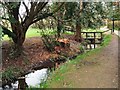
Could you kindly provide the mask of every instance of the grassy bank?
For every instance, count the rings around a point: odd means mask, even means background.
[[[104,40],[100,47],[90,51],[81,55],[77,56],[78,57],[70,61],[68,61],[62,65],[61,64],[60,68],[57,69],[53,72],[52,72],[48,78],[47,82],[40,87],[47,88],[55,88],[53,87],[62,88],[64,87],[60,87],[66,84],[68,84],[67,87],[68,88],[72,88],[73,87],[72,83],[74,83],[74,81],[72,82],[64,83],[67,82],[66,74],[67,76],[68,74],[73,72],[77,69],[75,69],[77,64],[79,63],[85,58],[91,55],[95,55],[93,54],[98,53],[102,50],[102,48],[106,47],[109,43],[111,39],[111,35],[106,35],[104,38]]]

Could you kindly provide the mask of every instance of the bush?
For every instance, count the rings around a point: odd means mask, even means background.
[[[48,35],[42,35],[42,40],[46,49],[51,52],[55,50],[55,47],[60,45],[60,43],[55,40],[57,39]]]
[[[114,26],[116,30],[120,30],[120,21],[114,21]],[[108,28],[111,29],[113,28],[113,22],[111,21],[109,21],[107,25]]]

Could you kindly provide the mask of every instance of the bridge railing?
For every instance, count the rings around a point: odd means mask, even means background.
[[[87,44],[93,44],[94,46],[94,48],[96,48],[96,44],[101,44],[103,37],[103,32],[81,32],[83,37],[85,40],[89,40],[90,42]]]

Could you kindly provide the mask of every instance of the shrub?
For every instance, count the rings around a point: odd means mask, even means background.
[[[60,44],[57,40],[56,42],[56,38],[48,35],[43,34],[42,36],[42,40],[46,49],[51,52],[54,51],[56,46],[60,46]]]

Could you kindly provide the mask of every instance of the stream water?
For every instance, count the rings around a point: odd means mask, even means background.
[[[47,80],[48,74],[48,69],[47,68],[43,68],[45,69],[37,70],[26,75],[25,76],[25,80],[29,88],[30,87],[37,87],[35,88],[40,87],[40,83],[45,82]],[[2,89],[0,86],[0,90],[9,90],[13,90],[18,88],[18,81],[14,82],[16,83],[11,83],[12,87],[9,87],[7,84],[4,89]]]

